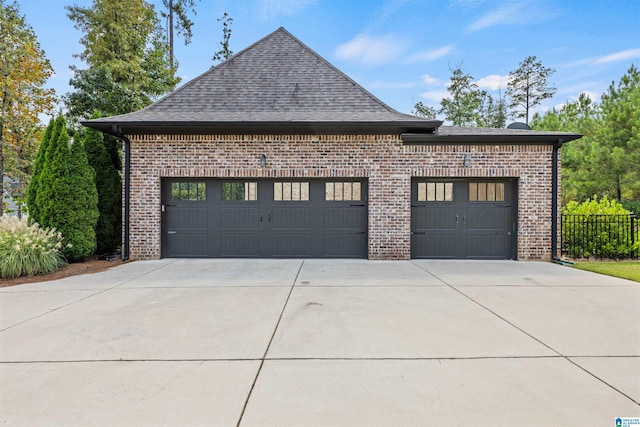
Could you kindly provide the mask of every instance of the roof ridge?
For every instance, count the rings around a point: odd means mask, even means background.
[[[283,27],[280,27],[279,29],[270,34],[271,35],[281,31],[287,35],[326,65],[327,65],[341,76],[351,83],[357,88],[379,105],[386,109],[388,111],[392,113],[413,117],[407,114],[397,111],[381,100],[374,95],[327,60]]]
[[[206,76],[219,69],[234,59],[244,54],[258,44],[272,37],[281,30],[293,38],[297,41],[298,40],[283,27],[279,27],[278,29],[272,32],[255,42],[241,50],[224,61],[211,67],[199,75],[195,77],[176,89],[162,96],[161,98],[137,111],[143,111],[151,108],[163,101],[168,97],[180,92],[193,85]]]

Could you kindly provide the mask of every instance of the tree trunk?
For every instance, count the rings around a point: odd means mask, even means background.
[[[617,200],[620,201],[621,201],[621,190],[620,175],[617,175],[616,179],[617,195]]]
[[[4,212],[4,162],[3,151],[4,141],[3,137],[4,123],[4,117],[8,108],[8,94],[3,92],[2,113],[0,117],[0,180],[1,180],[0,184],[1,188],[0,196],[0,216],[3,216]]]
[[[3,167],[4,159],[2,151],[4,143],[3,138],[3,126],[2,119],[0,119],[0,176],[2,180],[1,185],[1,189],[0,195],[1,193],[0,204],[0,218],[4,213],[4,171]]]
[[[174,36],[173,13],[173,0],[169,0],[169,38],[170,58],[171,70],[175,72],[174,49]]]

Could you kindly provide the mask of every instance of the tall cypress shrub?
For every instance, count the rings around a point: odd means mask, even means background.
[[[39,179],[42,172],[45,160],[45,154],[48,148],[52,135],[55,123],[54,119],[52,117],[42,137],[40,145],[34,163],[32,174],[27,187],[26,201],[30,224],[31,223],[40,221],[40,213],[36,201],[36,197],[39,186]]]
[[[86,153],[81,139],[77,138],[71,145],[69,161],[69,173],[68,180],[70,193],[66,197],[69,207],[71,220],[66,231],[61,230],[67,243],[71,243],[71,247],[64,250],[68,259],[72,261],[81,260],[93,254],[96,249],[96,237],[95,228],[99,217],[98,204],[98,195],[95,182],[95,172],[88,162]]]
[[[117,249],[121,241],[121,180],[119,172],[114,166],[110,155],[105,147],[103,133],[93,129],[85,129],[83,138],[84,146],[89,164],[95,172],[95,180],[98,197],[99,218],[95,229],[97,246],[96,253],[101,254],[110,253]]]
[[[39,222],[41,226],[49,228],[55,227],[61,232],[68,227],[69,215],[69,206],[66,199],[70,192],[68,179],[69,173],[68,165],[69,159],[69,138],[64,117],[61,116],[57,118],[50,142],[45,154],[45,159],[42,172],[39,179],[39,187],[36,196],[37,207],[40,213]]]
[[[98,217],[97,204],[97,192],[95,186],[95,175],[87,160],[81,141],[75,142],[70,149],[70,139],[67,131],[65,119],[58,116],[45,156],[45,160],[40,177],[36,201],[40,214],[40,224],[45,227],[55,228],[62,233],[64,254],[71,261],[81,260],[93,254],[96,245],[94,228]]]

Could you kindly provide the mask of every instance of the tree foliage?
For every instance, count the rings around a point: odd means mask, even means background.
[[[31,222],[38,222],[40,219],[40,211],[36,202],[36,199],[39,187],[39,183],[45,161],[45,155],[51,140],[55,125],[55,121],[52,117],[42,137],[38,151],[35,157],[32,174],[26,191],[26,201],[27,209]]]
[[[437,112],[435,108],[425,105],[421,102],[417,102],[414,106],[412,113],[413,115],[430,119],[436,119]]]
[[[88,164],[87,157],[81,141],[77,140],[71,145],[65,119],[61,116],[55,120],[53,127],[50,125],[45,135],[50,134],[49,140],[41,145],[37,158],[40,171],[35,182],[32,182],[29,188],[29,203],[30,219],[46,228],[54,228],[63,234],[64,242],[64,255],[71,260],[81,260],[94,253],[96,246],[94,228],[98,219],[97,196],[94,171]]]
[[[540,104],[543,100],[551,98],[555,93],[557,89],[549,84],[548,80],[551,75],[555,73],[555,69],[548,67],[544,67],[541,62],[537,60],[536,56],[528,56],[525,60],[520,63],[518,68],[509,73],[509,81],[507,87],[507,95],[510,99],[510,108],[515,118],[525,118],[525,122],[529,124],[530,111],[532,107]]]
[[[37,150],[42,132],[42,128],[39,123],[39,114],[50,112],[55,102],[55,92],[44,87],[48,78],[53,74],[53,70],[38,42],[34,31],[26,22],[25,17],[21,15],[17,3],[6,4],[4,0],[0,0],[0,177],[8,176],[14,183],[6,189],[11,197],[19,199],[24,198],[24,193],[31,171],[33,158]],[[3,182],[0,203],[0,216],[4,211],[4,201],[5,187]]]
[[[153,6],[144,0],[93,0],[91,7],[67,6],[68,16],[74,23],[75,28],[84,32],[80,41],[85,49],[77,56],[88,65],[88,69],[82,70],[72,67],[75,74],[69,84],[76,90],[64,97],[70,116],[88,118],[95,109],[106,115],[113,115],[127,113],[140,108],[173,89],[179,80],[175,75],[167,50],[167,44]]]
[[[189,18],[189,12],[196,14],[195,0],[161,0],[167,12],[160,12],[163,18],[168,19],[169,37],[169,56],[171,63],[172,69],[177,69],[177,62],[174,53],[174,29],[176,29],[179,35],[183,35],[185,46],[191,42],[193,21]]]
[[[98,202],[98,195],[96,187],[95,172],[88,162],[87,156],[81,140],[77,139],[71,145],[70,150],[68,183],[70,190],[66,197],[71,217],[68,229],[60,228],[67,243],[71,243],[71,247],[65,249],[64,253],[70,261],[82,260],[93,254],[96,249],[96,233],[95,228],[99,217]]]
[[[230,58],[233,52],[230,48],[229,44],[232,31],[231,26],[233,20],[225,11],[224,15],[216,20],[223,23],[223,40],[219,44],[221,49],[213,54],[212,60],[222,62]]]
[[[99,217],[96,226],[96,239],[97,245],[96,252],[100,254],[112,253],[119,245],[121,241],[121,178],[104,144],[104,134],[96,130],[87,128],[83,133],[83,142],[89,164],[95,172],[95,182],[97,190]],[[97,114],[91,118],[98,118]]]
[[[536,114],[532,121],[532,128],[540,130],[573,132],[584,135],[581,139],[565,144],[562,150],[562,173],[563,203],[572,200],[583,201],[594,196],[607,197],[620,200],[629,199],[640,199],[640,116],[638,105],[640,105],[640,75],[637,68],[632,65],[617,85],[613,82],[607,92],[603,94],[601,104],[596,104],[583,93],[577,101],[567,103],[559,110],[554,109],[542,115]]]
[[[461,66],[457,66],[452,72],[449,85],[447,87],[450,97],[444,98],[441,102],[441,108],[438,113],[444,114],[446,119],[454,125],[461,126],[475,126],[479,120],[479,109],[485,92],[479,90],[477,85],[471,75],[463,72]]]
[[[496,128],[502,128],[506,127],[506,122],[508,115],[508,108],[505,97],[504,99],[500,93],[498,100],[494,99],[491,95],[483,91],[481,94],[481,101],[478,110],[478,115],[477,126],[481,127]]]
[[[463,72],[460,66],[452,70],[449,86],[446,87],[451,97],[446,98],[441,101],[441,109],[437,112],[445,115],[445,119],[454,125],[476,127],[482,127],[501,128],[505,126],[508,113],[506,101],[501,95],[497,100],[485,91],[479,89],[472,76]],[[419,102],[414,107],[415,115],[432,114],[435,118],[435,111]]]
[[[601,114],[604,125],[599,130],[599,137],[602,142],[600,151],[597,156],[602,165],[605,172],[603,178],[613,184],[614,197],[621,201],[624,188],[627,192],[626,196],[631,198],[640,199],[640,71],[633,64],[616,85],[612,82],[607,92],[602,95]]]

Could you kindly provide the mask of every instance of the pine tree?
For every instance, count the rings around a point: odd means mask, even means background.
[[[69,193],[63,196],[67,203],[66,210],[70,216],[67,229],[61,229],[65,243],[70,243],[71,247],[65,249],[65,254],[70,261],[82,260],[93,254],[96,249],[96,234],[94,228],[99,218],[98,203],[98,195],[95,180],[95,172],[89,164],[86,153],[81,140],[77,139],[71,145],[69,160],[69,174],[67,178]]]
[[[530,110],[541,102],[546,99],[552,98],[557,90],[556,88],[548,84],[548,79],[556,70],[552,68],[543,66],[541,62],[537,60],[536,56],[530,56],[520,63],[518,68],[509,73],[509,79],[507,91],[507,95],[511,101],[509,105],[515,118],[524,118],[526,124],[529,124]]]
[[[45,153],[49,146],[55,123],[54,119],[52,118],[44,133],[34,162],[33,171],[27,189],[27,197],[26,201],[30,222],[39,222],[40,214],[36,201],[36,197],[39,186],[39,179],[43,169],[45,158]]]
[[[84,146],[89,164],[95,172],[95,180],[97,191],[99,216],[96,228],[97,254],[104,254],[112,252],[119,246],[121,239],[121,179],[105,147],[102,133],[93,129],[86,129],[84,135]]]

